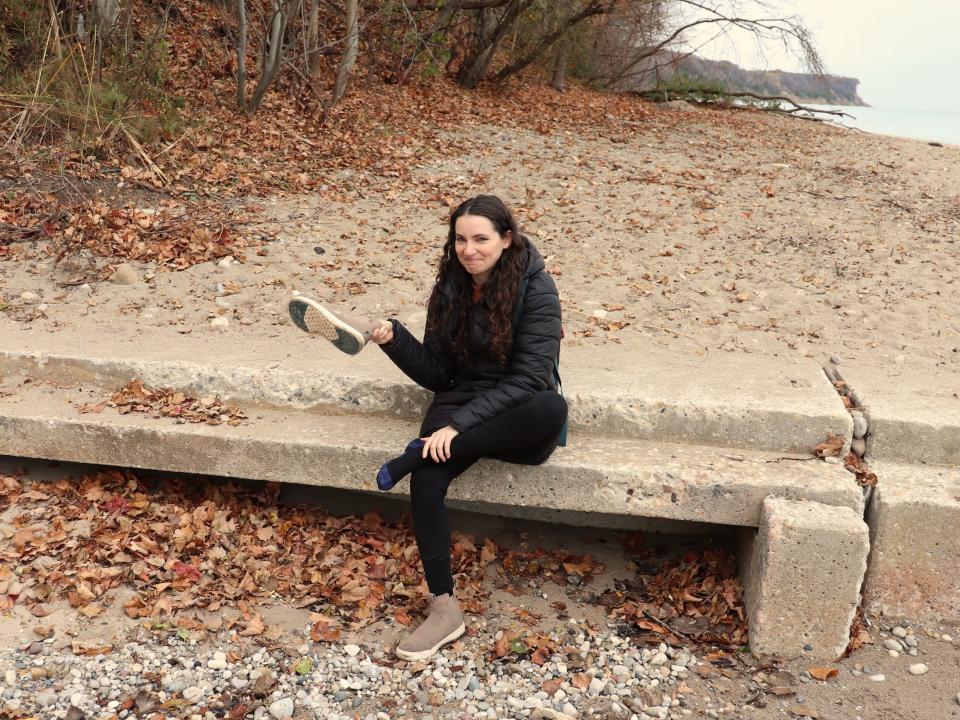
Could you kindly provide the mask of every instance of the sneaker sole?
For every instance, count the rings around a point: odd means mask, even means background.
[[[402,650],[398,647],[395,654],[400,658],[409,661],[425,660],[437,652],[443,645],[460,637],[465,631],[465,624],[461,623],[459,627],[441,640],[437,644],[430,648],[420,651],[406,651]]]
[[[365,343],[363,335],[353,328],[340,320],[320,304],[307,298],[293,298],[288,305],[288,311],[293,322],[302,330],[311,334],[318,334],[330,341],[340,350],[353,356],[361,351]]]

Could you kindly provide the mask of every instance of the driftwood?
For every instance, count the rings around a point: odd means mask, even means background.
[[[749,92],[724,92],[705,90],[691,90],[680,92],[668,90],[651,90],[647,91],[637,91],[633,94],[655,101],[683,100],[700,104],[712,104],[734,98],[748,98],[768,102],[784,102],[789,103],[793,106],[789,108],[776,107],[762,108],[767,111],[789,115],[803,119],[817,121],[822,121],[826,118],[816,117],[816,114],[822,114],[855,119],[851,114],[838,110],[829,110],[812,108],[801,104],[785,96],[767,96]],[[812,116],[794,115],[802,112],[810,113]]]

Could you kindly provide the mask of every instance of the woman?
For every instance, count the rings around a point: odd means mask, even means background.
[[[303,330],[322,334],[351,355],[361,350],[367,341],[374,341],[408,377],[436,394],[421,425],[420,437],[413,440],[401,455],[385,464],[376,476],[379,488],[387,491],[409,473],[415,536],[432,600],[428,618],[397,646],[397,656],[407,660],[426,659],[465,631],[464,622],[454,592],[450,558],[450,531],[444,501],[449,483],[482,456],[514,463],[541,464],[552,454],[564,434],[567,408],[555,379],[561,332],[561,312],[558,292],[539,252],[519,230],[513,215],[498,197],[482,194],[461,204],[452,214],[435,284],[429,301],[425,334],[422,344],[398,320],[376,320],[336,313],[307,298],[297,297],[290,302],[290,316]]]

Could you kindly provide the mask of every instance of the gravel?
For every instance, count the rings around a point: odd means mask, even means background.
[[[499,660],[491,658],[494,638],[485,631],[464,640],[458,653],[449,646],[428,662],[406,663],[366,647],[308,642],[296,648],[240,646],[225,635],[214,647],[198,645],[195,639],[173,636],[159,639],[138,628],[109,654],[92,656],[57,653],[51,639],[40,643],[40,651],[32,654],[19,649],[0,650],[0,676],[6,683],[1,692],[8,706],[52,720],[77,720],[115,714],[119,720],[147,717],[165,706],[183,708],[176,715],[201,720],[223,717],[239,703],[245,704],[255,720],[280,720],[303,715],[333,720],[444,717],[481,720],[485,718],[581,718],[609,714],[628,720],[687,718],[690,713],[676,687],[698,663],[695,655],[670,646],[640,647],[609,629],[595,634],[573,624],[557,628],[549,637],[567,652],[553,654],[539,667],[524,656],[509,655]],[[310,668],[305,674],[296,673],[293,668]]]

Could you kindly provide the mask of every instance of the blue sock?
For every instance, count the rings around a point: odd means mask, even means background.
[[[388,491],[407,475],[422,466],[427,462],[422,456],[421,452],[425,442],[418,437],[409,443],[402,455],[384,464],[377,473],[377,484],[380,490]]]

